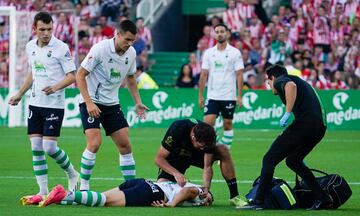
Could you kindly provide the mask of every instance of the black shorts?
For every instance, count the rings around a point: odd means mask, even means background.
[[[114,132],[121,129],[129,126],[126,119],[125,118],[123,113],[120,108],[120,105],[106,106],[100,104],[96,104],[101,111],[100,117],[98,118],[94,118],[90,117],[87,111],[86,104],[84,103],[79,104],[81,119],[84,132],[88,129],[95,128],[100,128],[100,122],[103,127],[104,127],[106,135],[107,136],[111,135]]]
[[[32,106],[30,104],[29,108],[28,125],[27,133],[28,135],[33,134],[41,134],[44,136],[48,136],[59,137],[62,125],[62,123],[64,115],[64,109],[47,108]]]
[[[218,116],[221,112],[221,116],[226,119],[233,119],[234,112],[236,107],[236,101],[224,101],[216,100],[208,99],[210,100],[206,100],[204,111],[204,115],[214,114]]]
[[[129,206],[149,206],[155,201],[165,201],[165,195],[161,188],[157,185],[150,181],[141,178],[139,179],[134,179],[128,180],[125,182],[119,185],[119,190],[123,191],[125,195],[126,204],[124,205]]]
[[[172,156],[171,154],[169,155],[167,160],[170,164],[172,166],[180,172],[180,173],[185,174],[186,170],[191,166],[194,166],[203,169],[204,167],[204,153],[203,151],[199,151],[197,152],[193,152],[191,157]],[[158,175],[157,179],[164,178],[169,180],[170,181],[176,181],[173,175],[170,174],[161,169],[159,169]]]

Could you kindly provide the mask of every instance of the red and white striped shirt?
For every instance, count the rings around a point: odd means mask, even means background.
[[[353,0],[351,4],[347,3],[345,3],[345,5],[344,12],[345,16],[350,17],[352,17],[356,15],[357,8],[359,7],[359,0]]]
[[[255,9],[254,5],[240,2],[236,4],[238,5],[237,6],[240,16],[243,20],[250,19],[252,16],[254,12],[254,8]]]
[[[336,45],[338,43],[342,44],[343,38],[344,36],[342,32],[338,30],[334,30],[330,31],[330,39],[332,43],[333,41]]]
[[[72,26],[66,23],[60,23],[56,21],[55,22],[53,26],[53,33],[55,37],[64,42],[69,44],[73,44],[73,39],[74,39],[73,35],[73,31]]]
[[[152,39],[151,32],[149,28],[145,27],[141,28],[138,31],[138,33],[140,36],[146,43],[147,45]]]
[[[322,16],[316,16],[314,22],[314,43],[317,44],[324,44],[329,45],[330,43],[330,33],[329,28],[326,17]]]
[[[228,9],[224,12],[223,16],[223,20],[226,25],[230,28],[232,32],[239,32],[243,26],[243,22],[241,17],[237,8],[233,8],[235,9]]]
[[[108,39],[108,37],[101,35],[96,35],[98,36],[92,35],[94,36],[90,36],[89,40],[92,46],[97,43],[105,39]]]
[[[349,88],[348,87],[344,81],[339,80],[336,82],[332,82],[331,85],[331,89],[341,90],[345,90]]]

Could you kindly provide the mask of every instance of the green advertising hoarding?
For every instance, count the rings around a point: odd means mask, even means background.
[[[168,127],[175,119],[190,118],[203,119],[203,112],[198,106],[198,93],[196,89],[184,89],[162,88],[157,90],[140,90],[140,92],[143,103],[149,107],[146,119],[139,119],[135,112],[133,101],[127,89],[121,89],[119,94],[121,107],[128,122],[131,127]],[[279,129],[279,120],[284,112],[284,107],[278,97],[273,95],[270,91],[263,91],[244,91],[242,100],[243,106],[241,109],[237,108],[233,120],[235,128],[260,129]],[[342,91],[329,90],[318,92],[326,109],[327,113],[328,128],[339,130],[360,130],[360,91],[352,90]],[[79,97],[80,97],[78,89],[66,89],[66,108],[63,125],[67,127],[80,127],[81,123],[78,106]],[[0,125],[6,125],[8,117],[8,107],[7,102],[9,97],[7,89],[0,89],[0,101],[1,105],[0,116]],[[221,119],[218,119],[216,124],[221,125]]]

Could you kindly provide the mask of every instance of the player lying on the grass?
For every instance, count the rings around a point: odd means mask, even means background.
[[[53,203],[64,204],[72,204],[74,203],[93,207],[98,206],[116,206],[120,207],[133,206],[144,206],[167,207],[172,207],[184,205],[201,206],[208,206],[212,204],[213,198],[211,193],[207,193],[207,197],[202,197],[203,193],[203,189],[198,185],[188,183],[183,187],[181,187],[177,184],[173,182],[153,182],[148,180],[142,179],[135,179],[129,180],[119,185],[119,186],[104,192],[103,193],[91,191],[86,191],[66,192],[63,186],[57,184],[49,194],[45,200],[38,202],[40,207],[45,207]]]

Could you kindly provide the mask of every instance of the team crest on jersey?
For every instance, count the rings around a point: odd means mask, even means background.
[[[126,57],[125,62],[126,66],[128,63],[128,57]]]
[[[172,136],[168,136],[165,141],[165,143],[169,146],[171,146],[173,142],[173,140]]]
[[[90,124],[94,122],[95,119],[92,117],[88,117],[87,121],[89,122],[87,123],[91,123]]]
[[[49,57],[53,56],[52,55],[52,50],[49,50],[48,54],[46,55]]]
[[[108,62],[109,63],[113,63],[113,59],[111,57]]]
[[[32,54],[32,56],[35,56],[35,51],[33,51]]]

